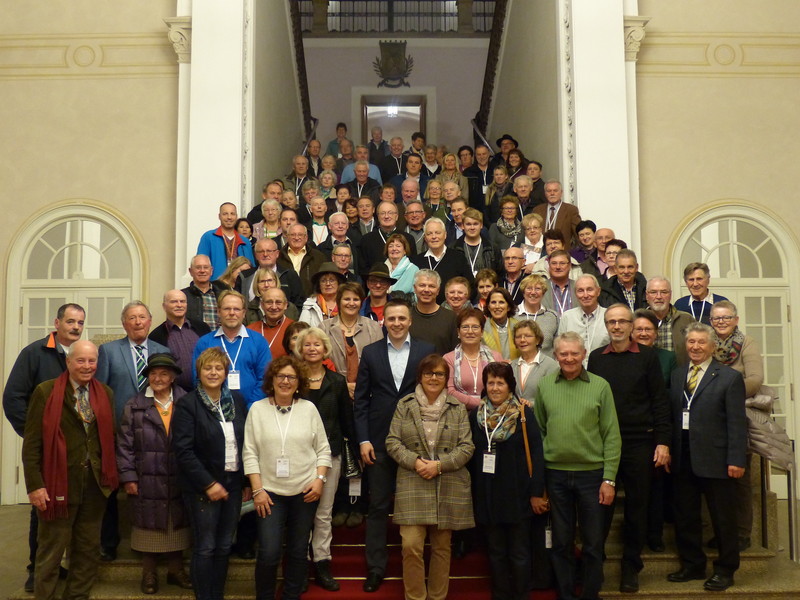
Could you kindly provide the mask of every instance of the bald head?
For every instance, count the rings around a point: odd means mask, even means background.
[[[95,375],[97,369],[98,355],[98,349],[95,344],[87,340],[80,340],[75,342],[70,346],[66,359],[67,370],[69,374],[70,379],[79,385],[87,385]]]
[[[162,306],[167,319],[175,325],[182,326],[185,320],[187,309],[187,299],[185,293],[178,289],[174,289],[166,292],[163,297]]]

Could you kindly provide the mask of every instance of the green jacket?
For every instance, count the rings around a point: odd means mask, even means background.
[[[61,416],[61,429],[65,439],[67,451],[68,485],[68,505],[78,505],[83,495],[84,477],[84,463],[88,455],[96,481],[106,497],[111,493],[110,488],[101,485],[101,449],[96,420],[86,429],[81,418],[74,409],[75,398],[72,386],[67,384]],[[43,478],[43,415],[45,406],[55,384],[55,378],[42,383],[35,388],[29,405],[23,440],[22,457],[27,493],[48,486]],[[114,402],[112,389],[103,384],[110,402],[110,413],[114,415]]]

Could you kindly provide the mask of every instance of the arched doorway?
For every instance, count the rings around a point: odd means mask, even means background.
[[[695,261],[708,263],[711,273],[711,290],[728,298],[736,304],[741,318],[741,328],[758,342],[764,359],[765,383],[778,391],[779,399],[774,409],[775,418],[786,428],[790,438],[796,439],[800,426],[800,415],[792,403],[793,383],[798,377],[793,359],[797,335],[793,335],[790,311],[791,300],[798,295],[796,270],[800,260],[800,253],[788,227],[776,217],[752,206],[732,200],[710,207],[706,207],[683,227],[672,248],[670,269],[675,289],[673,298],[688,294],[682,278],[684,265]]]
[[[121,333],[120,312],[126,302],[141,295],[143,267],[141,245],[123,219],[90,200],[71,200],[51,207],[35,216],[21,229],[13,243],[9,258],[6,281],[5,373],[9,372],[16,358],[18,350],[49,333],[58,307],[67,302],[77,302],[86,309],[87,315],[83,338],[99,342],[107,334]],[[21,441],[4,419],[2,453],[2,503],[7,504],[28,501],[19,463]]]

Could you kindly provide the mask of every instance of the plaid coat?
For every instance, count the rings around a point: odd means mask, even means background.
[[[470,474],[466,466],[474,451],[467,410],[457,399],[448,394],[439,422],[435,458],[441,461],[442,474],[430,480],[423,479],[413,470],[417,457],[428,457],[418,401],[415,395],[411,394],[399,400],[386,441],[387,452],[400,465],[397,474],[393,522],[400,525],[435,525],[444,530],[459,530],[474,527]]]

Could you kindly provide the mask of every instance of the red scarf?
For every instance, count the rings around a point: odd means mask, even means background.
[[[68,476],[66,443],[61,427],[61,417],[67,385],[69,385],[69,373],[65,372],[57,378],[44,410],[43,419],[43,478],[50,497],[46,510],[42,512],[42,518],[46,520],[68,517]],[[103,386],[93,378],[88,385],[90,403],[96,418],[101,449],[101,485],[114,489],[118,488],[118,478],[115,455],[113,424],[110,402]]]

